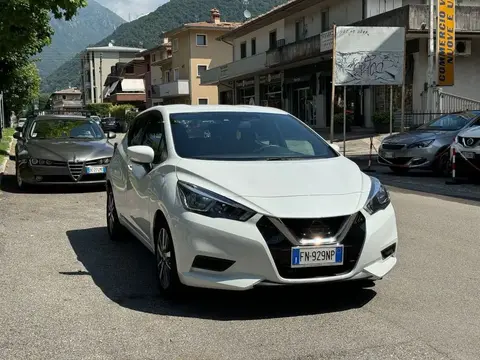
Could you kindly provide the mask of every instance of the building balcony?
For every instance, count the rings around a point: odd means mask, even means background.
[[[321,35],[320,34],[292,43],[267,51],[266,60],[266,67],[273,67],[300,61],[318,56],[323,52],[331,50],[331,48],[320,49],[322,44]]]
[[[267,69],[266,64],[266,53],[262,53],[248,57],[210,69],[202,73],[201,78],[201,85],[209,85],[216,84],[222,81],[231,81],[233,79],[263,71]]]
[[[190,89],[188,80],[180,80],[172,82],[152,85],[151,88],[152,98],[164,98],[180,96],[186,96],[190,95]]]
[[[111,94],[109,98],[108,97],[108,102],[110,102],[114,104],[125,103],[142,103],[146,102],[146,94],[144,93],[123,93],[119,93]]]
[[[427,33],[429,21],[429,5],[408,5],[374,16],[352,24],[356,26],[382,26],[405,27],[406,31],[412,33]],[[456,33],[476,33],[480,32],[480,6],[456,6],[455,10],[456,28]]]

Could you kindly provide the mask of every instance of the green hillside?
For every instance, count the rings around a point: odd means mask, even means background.
[[[75,17],[69,21],[51,18],[50,23],[55,32],[53,37],[51,45],[47,47],[39,54],[35,58],[39,59],[37,66],[42,79],[49,75],[72,57],[91,43],[97,42],[113,32],[117,27],[126,22],[120,17],[95,1],[90,0],[87,7],[80,9]]]
[[[214,7],[220,9],[222,21],[242,21],[244,8],[243,1],[239,0],[173,0],[161,6],[155,11],[134,21],[121,25],[110,35],[94,45],[101,46],[108,45],[109,40],[115,40],[115,46],[126,46],[150,48],[158,44],[162,36],[162,32],[178,27],[185,23],[208,20],[210,15],[209,10]],[[76,54],[73,58],[62,65],[53,73],[42,81],[42,91],[48,92],[67,87],[69,83],[73,86],[80,86],[80,54]],[[286,0],[256,0],[250,2],[248,8],[254,17],[268,11],[273,7],[286,2]]]

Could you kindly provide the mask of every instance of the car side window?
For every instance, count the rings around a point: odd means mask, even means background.
[[[128,146],[130,146],[141,145],[145,132],[145,127],[147,120],[148,120],[146,116],[140,116],[136,118],[132,128],[131,129],[128,134]]]
[[[158,112],[152,112],[148,116],[147,124],[146,124],[144,137],[141,145],[150,146],[154,151],[155,156],[153,162],[157,164],[162,162],[167,159],[167,152],[166,147],[164,127],[162,115]]]

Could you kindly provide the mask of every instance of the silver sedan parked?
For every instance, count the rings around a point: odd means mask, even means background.
[[[379,150],[378,162],[380,165],[389,166],[391,170],[397,173],[404,173],[412,169],[432,170],[440,175],[446,175],[450,170],[450,158],[449,149],[458,133],[464,129],[476,125],[480,125],[480,110],[475,111],[467,111],[443,115],[413,130],[406,132],[392,135],[387,137],[383,140]]]

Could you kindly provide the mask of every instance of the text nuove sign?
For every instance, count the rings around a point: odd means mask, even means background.
[[[454,86],[455,64],[455,0],[438,0],[437,5],[437,33],[436,40],[437,86]]]

